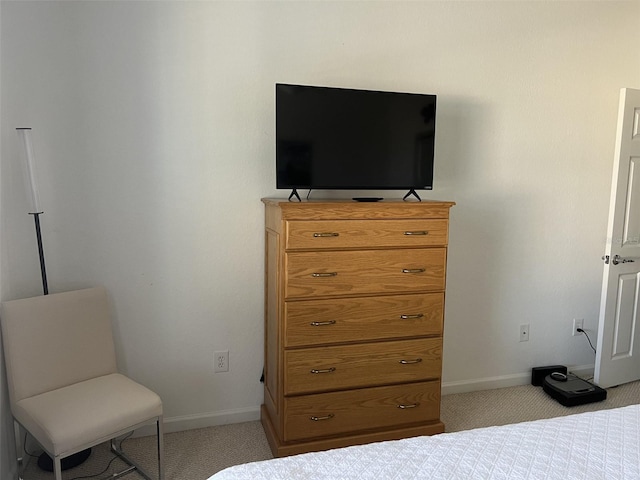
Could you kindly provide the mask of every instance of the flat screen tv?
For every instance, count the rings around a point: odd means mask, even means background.
[[[276,84],[276,173],[278,189],[334,189],[361,190],[409,190],[415,194],[416,189],[430,190],[433,186],[436,108],[436,95],[363,90],[286,84]]]

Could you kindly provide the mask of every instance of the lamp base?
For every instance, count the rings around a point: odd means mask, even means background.
[[[88,459],[91,453],[91,447],[64,458],[61,461],[61,468],[63,471],[77,466],[81,464]],[[37,463],[40,469],[50,472],[53,472],[53,459],[46,453],[42,453],[38,458]]]

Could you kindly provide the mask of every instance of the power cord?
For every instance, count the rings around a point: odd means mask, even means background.
[[[108,471],[114,461],[119,457],[115,455],[111,459],[103,470],[99,472],[94,474],[74,477],[68,480],[77,480],[93,478],[97,477],[103,474]],[[126,435],[120,442],[120,448],[122,448],[122,443],[130,437],[134,432],[132,431]],[[104,479],[112,478],[114,475],[110,475]]]
[[[39,455],[30,453],[27,449],[27,443],[28,433],[29,432],[25,433],[25,437],[23,446],[23,450],[25,454],[31,457],[35,458],[39,457]]]
[[[581,328],[577,328],[576,331],[585,335],[595,355],[596,352],[596,349],[594,348],[592,343],[586,331]]]
[[[110,467],[113,462],[118,458],[115,454],[103,470],[99,472],[94,474],[74,477],[68,480],[79,480],[93,478],[97,477],[105,473]],[[25,454],[29,456],[37,459],[40,455],[33,454],[27,451],[27,439],[29,435],[29,432],[26,432],[23,446],[23,450]],[[120,440],[120,448],[122,448],[122,443],[126,440],[131,437],[134,431],[130,431],[125,437]],[[111,474],[107,479],[113,477]]]
[[[109,469],[111,465],[118,457],[114,456],[103,470],[95,474],[74,477],[69,480],[74,480],[87,479],[97,477],[105,473]],[[111,476],[110,474],[110,476],[105,478],[110,478]]]

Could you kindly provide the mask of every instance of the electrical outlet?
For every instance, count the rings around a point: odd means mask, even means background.
[[[584,327],[584,319],[573,319],[573,329],[572,334],[573,336],[577,336],[581,334],[581,332],[578,332],[578,329],[583,329]]]
[[[221,351],[214,352],[214,373],[226,372],[230,371],[229,370],[229,350]]]
[[[524,342],[529,341],[529,324],[524,324],[520,325],[520,342]]]

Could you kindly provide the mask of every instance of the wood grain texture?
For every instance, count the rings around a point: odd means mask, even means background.
[[[431,201],[413,202],[405,202],[401,200],[388,200],[372,203],[343,200],[317,200],[298,202],[290,202],[285,199],[266,198],[262,200],[269,210],[274,209],[274,224],[278,220],[344,220],[363,219],[367,220],[376,219],[415,219],[419,218],[432,219],[438,218],[449,219],[449,210],[456,202]],[[275,218],[279,215],[279,219]]]
[[[346,391],[287,398],[285,402],[285,442],[358,431],[378,429],[422,422],[429,422],[437,420],[439,416],[440,383],[435,381],[415,384],[378,387],[367,389]],[[321,419],[333,415],[325,420],[312,420],[313,417]],[[403,409],[398,406],[408,407]]]
[[[285,395],[328,391],[397,383],[402,383],[439,378],[441,372],[442,340],[439,336],[434,338],[370,343],[290,350],[285,351],[284,360],[285,377],[284,382]]]
[[[453,202],[386,202],[367,204],[348,201],[291,202],[264,198],[266,239],[265,280],[265,402],[260,412],[269,443],[275,456],[422,434],[441,433],[444,429],[439,414],[449,209]]]
[[[446,248],[430,248],[426,249],[335,251],[303,252],[286,253],[285,264],[286,274],[285,298],[289,300],[297,298],[314,298],[330,296],[351,296],[371,294],[390,294],[435,291],[443,291],[445,286]]]
[[[333,298],[325,300],[312,300],[293,302],[286,302],[284,308],[285,334],[284,343],[285,347],[295,347],[408,337],[441,335],[443,327],[444,293],[436,293],[346,298]]]
[[[424,218],[419,220],[372,220],[308,221],[286,221],[286,250],[311,249],[366,249],[388,247],[405,248],[409,247],[442,246],[447,245],[447,237],[448,231],[446,219],[429,220]]]

